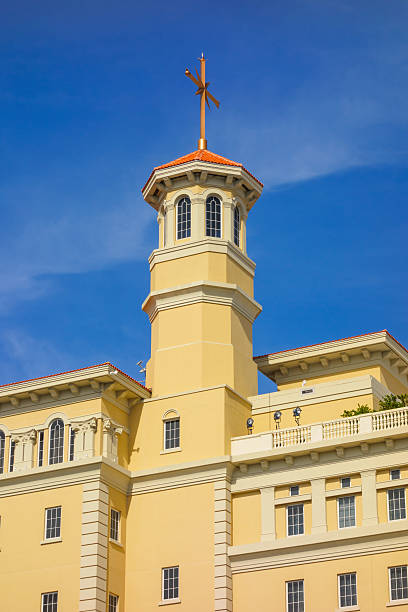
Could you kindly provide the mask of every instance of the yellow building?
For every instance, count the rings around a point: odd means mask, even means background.
[[[408,612],[408,523],[405,504],[408,481],[408,407],[380,410],[380,402],[386,395],[408,393],[408,352],[386,331],[289,350],[253,358],[252,326],[261,309],[253,295],[254,263],[246,254],[246,217],[261,194],[262,184],[241,165],[203,149],[154,169],[143,190],[144,199],[158,212],[159,246],[150,256],[151,286],[143,307],[151,322],[151,354],[144,387],[109,363],[0,387],[0,610],[16,612],[149,612],[173,605],[181,612],[328,612],[339,610],[382,612],[392,606]],[[276,382],[276,392],[257,395],[257,370]],[[371,411],[345,418],[340,415],[359,405],[367,405]]]

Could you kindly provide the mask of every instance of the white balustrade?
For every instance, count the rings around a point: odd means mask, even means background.
[[[231,450],[233,455],[247,454],[259,452],[267,452],[276,449],[283,449],[296,446],[323,441],[338,440],[345,438],[404,427],[408,427],[408,406],[400,409],[363,414],[358,416],[340,419],[291,428],[272,431],[232,439]]]

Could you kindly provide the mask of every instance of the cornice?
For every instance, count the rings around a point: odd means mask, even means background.
[[[236,246],[232,242],[221,239],[209,238],[204,239],[181,244],[159,249],[155,249],[149,257],[150,271],[152,271],[155,265],[163,262],[204,253],[214,253],[227,255],[239,265],[248,273],[252,276],[254,276],[256,264]]]
[[[250,297],[237,285],[212,281],[201,280],[196,282],[168,289],[151,292],[141,307],[148,315],[151,323],[159,311],[199,303],[208,303],[229,306],[233,308],[252,323],[261,311],[262,307],[254,300]]]

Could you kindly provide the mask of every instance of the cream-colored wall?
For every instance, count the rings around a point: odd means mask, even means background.
[[[292,382],[278,383],[278,389],[281,390],[301,387],[303,378],[307,380],[307,386],[313,386],[313,384],[325,383],[333,380],[343,380],[368,374],[374,377],[381,382],[380,366],[371,366],[357,369],[350,368],[349,370],[340,372],[328,373],[326,375],[314,376],[307,372],[303,373],[302,376],[299,376],[299,380]]]
[[[398,465],[389,469],[377,470],[377,482],[385,482],[389,481],[393,486],[399,481],[390,481],[390,470],[395,469],[400,469],[400,478],[403,479],[408,478],[408,466],[406,465],[402,466]]]
[[[346,477],[350,477],[350,486],[352,487],[361,485],[361,478],[360,474],[346,474],[343,476],[334,478],[330,478],[326,480],[326,491],[340,490],[347,494],[347,488],[341,488],[341,479]]]
[[[180,595],[181,603],[177,605],[177,610],[189,612],[207,612],[214,608],[213,598],[214,588],[214,488],[212,483],[193,486],[136,496],[130,500],[127,523],[126,560],[126,609],[133,612],[143,612],[156,611],[161,600],[161,568],[178,565],[180,569]]]
[[[290,496],[290,487],[295,485],[299,485],[299,495],[302,495],[311,493],[311,487],[310,482],[303,482],[301,483],[295,482],[290,485],[275,488],[275,499],[281,499]],[[297,496],[293,496],[294,504]]]
[[[385,368],[381,368],[380,377],[380,382],[386,386],[392,393],[397,394],[406,394],[408,391],[408,385],[402,383],[387,370]]]
[[[120,542],[119,544],[109,539],[108,554],[108,568],[107,593],[111,593],[119,596],[119,608],[118,612],[124,612],[125,608],[125,582],[126,568],[127,516],[128,504],[126,495],[111,487],[109,489],[109,516],[108,529],[110,529],[110,510],[113,508],[121,513],[120,526]]]
[[[240,494],[237,494],[232,497],[232,545],[238,545],[259,542],[261,538],[261,496],[260,491],[251,491]]]
[[[48,419],[54,415],[64,414],[69,419],[96,413],[101,410],[101,398],[97,398],[89,400],[81,400],[67,404],[56,404],[55,406],[43,407],[37,410],[34,405],[31,410],[27,411],[19,409],[13,414],[0,416],[0,425],[5,424],[9,430],[28,427],[27,428],[43,425]]]
[[[301,425],[306,425],[323,421],[334,420],[340,418],[342,413],[346,410],[356,409],[358,405],[366,404],[372,409],[374,401],[373,395],[368,394],[360,396],[316,403],[303,406],[300,421]],[[254,432],[258,433],[275,429],[274,411],[253,415],[254,421]],[[282,414],[280,425],[281,429],[297,427],[293,416],[293,407],[287,408],[282,408],[277,405],[276,410],[280,410]]]
[[[59,594],[59,612],[71,612],[78,609],[79,603],[80,551],[81,539],[82,486],[77,485],[18,495],[0,499],[1,526],[0,531],[0,577],[1,609],[17,612],[38,611],[41,606],[41,593],[57,590]],[[44,539],[45,508],[62,505],[61,533],[63,542],[40,544]]]
[[[252,572],[233,574],[233,605],[234,612],[264,611],[273,610],[277,612],[286,612],[286,581],[303,579],[305,592],[305,612],[335,612],[338,608],[338,574],[352,572],[357,572],[358,603],[362,612],[384,612],[389,601],[388,567],[407,563],[407,551],[395,552],[325,561]],[[408,603],[398,606],[398,612],[408,612]]]

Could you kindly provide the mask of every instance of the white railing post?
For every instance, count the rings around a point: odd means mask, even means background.
[[[363,434],[370,433],[373,431],[372,414],[366,414],[359,417],[359,434]]]
[[[312,424],[311,427],[311,442],[315,442],[322,441],[323,439],[323,427],[321,423],[316,423],[318,424]]]

